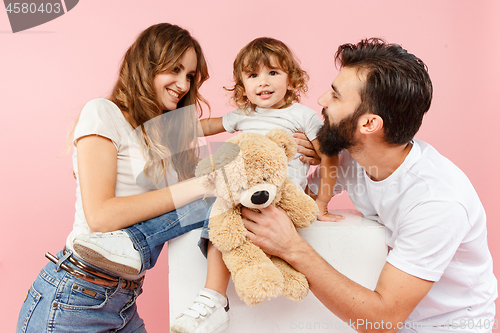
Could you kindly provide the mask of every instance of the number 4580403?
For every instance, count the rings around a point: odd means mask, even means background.
[[[33,3],[9,3],[5,10],[9,13],[20,14],[20,13],[25,14],[45,13],[49,14],[53,13],[57,14],[61,12],[62,8],[60,3],[53,3],[47,2],[49,3],[43,3],[39,4]]]

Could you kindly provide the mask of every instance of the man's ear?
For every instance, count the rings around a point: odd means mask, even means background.
[[[375,114],[369,113],[368,113],[361,116],[360,117],[358,121],[358,125],[360,129],[361,134],[370,135],[370,134],[374,134],[383,129],[383,121],[381,117]]]

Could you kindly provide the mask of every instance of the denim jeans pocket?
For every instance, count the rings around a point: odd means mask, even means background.
[[[78,280],[67,286],[67,288],[70,288],[68,296],[53,302],[52,307],[67,310],[74,310],[78,311],[85,310],[92,310],[101,308],[105,305],[109,298],[110,290],[98,287],[94,288],[86,284],[79,283]]]
[[[94,288],[83,281],[75,281],[69,287],[70,296],[52,303],[51,318],[51,326],[55,332],[65,332],[78,333],[97,332],[99,327],[99,332],[113,332],[124,327],[136,311],[135,302],[135,296],[133,292],[127,292],[106,288],[100,289],[98,285]],[[133,306],[128,313],[128,316],[123,316],[122,309],[127,306]]]
[[[117,294],[113,294],[113,290],[96,286],[93,288],[84,281],[68,281],[68,285],[64,287],[65,291],[61,298],[52,302],[50,314],[51,329],[55,332],[68,332],[77,333],[96,332],[98,327],[100,332],[110,332],[123,326],[123,319],[118,315],[118,311],[115,302],[120,300]]]
[[[83,286],[75,282],[71,288],[71,292],[69,298],[68,305],[76,307],[82,307],[82,306],[86,307],[90,306],[93,307],[102,304],[103,301],[106,300],[106,295],[100,290],[96,288],[91,288],[87,286]]]
[[[20,313],[20,317],[18,322],[18,326],[16,330],[17,333],[22,333],[26,332],[27,325],[34,311],[42,296],[32,285],[27,293],[26,298],[22,306]]]

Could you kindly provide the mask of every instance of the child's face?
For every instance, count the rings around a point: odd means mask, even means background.
[[[271,61],[271,65],[276,68],[270,68],[262,64],[255,72],[248,73],[242,72],[242,80],[245,90],[245,94],[249,101],[260,108],[270,108],[277,109],[286,105],[284,98],[288,89],[290,89],[287,73],[279,69],[275,61]]]

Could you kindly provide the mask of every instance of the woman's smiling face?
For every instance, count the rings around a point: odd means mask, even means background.
[[[191,81],[195,78],[197,66],[197,57],[193,48],[189,48],[183,55],[178,64],[169,72],[157,74],[154,79],[154,85],[160,107],[164,110],[175,110],[179,101],[189,92]]]

